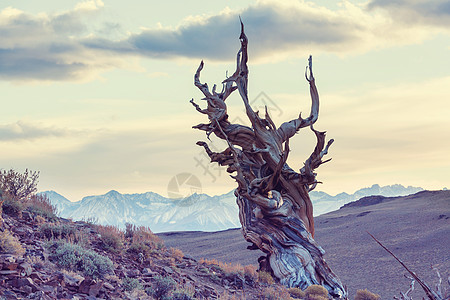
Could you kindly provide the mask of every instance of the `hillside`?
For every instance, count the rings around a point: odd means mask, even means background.
[[[394,197],[372,196],[351,203],[336,211],[325,214],[315,218],[316,230],[315,240],[325,249],[327,262],[348,287],[351,296],[359,289],[367,288],[381,295],[383,299],[391,299],[394,295],[399,296],[400,291],[405,292],[409,287],[410,281],[402,276],[407,273],[390,255],[371,239],[367,232],[371,233],[389,248],[412,269],[432,286],[438,281],[434,271],[430,270],[430,265],[438,267],[444,280],[450,275],[450,258],[448,248],[450,244],[450,191],[423,191],[410,196]],[[261,252],[246,250],[248,243],[244,240],[239,228],[215,233],[189,232],[167,233],[159,235],[167,245],[177,247],[196,257],[216,258],[231,263],[255,263]],[[420,298],[424,296],[417,283],[414,298]]]
[[[139,299],[176,300],[207,299],[290,299],[289,290],[274,283],[268,272],[265,277],[255,271],[257,267],[227,264],[211,260],[197,260],[177,249],[166,247],[163,242],[148,229],[143,227],[129,226],[123,231],[111,226],[107,227],[79,221],[74,222],[56,217],[48,205],[37,210],[35,205],[16,210],[12,208],[14,204],[9,199],[4,207],[3,220],[0,226],[0,299],[40,299],[44,300],[63,299],[122,299],[135,300]]]

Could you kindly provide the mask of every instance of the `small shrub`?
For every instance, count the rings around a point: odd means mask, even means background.
[[[125,291],[132,291],[136,289],[142,289],[143,287],[142,285],[137,278],[132,278],[126,277],[122,279],[122,287],[123,287]]]
[[[223,293],[219,294],[218,300],[239,300],[246,299],[242,295],[239,297],[235,294],[231,294],[226,290],[224,290]]]
[[[148,289],[148,292],[150,295],[158,300],[162,300],[169,299],[169,294],[174,290],[176,285],[175,281],[171,278],[160,276],[156,276],[153,288]]]
[[[267,287],[263,289],[260,295],[259,299],[276,300],[288,300],[290,299],[290,295],[286,288],[284,286],[280,286],[276,287],[272,286],[271,287]]]
[[[305,298],[306,294],[299,288],[288,288],[288,292],[289,292],[292,298],[301,299]]]
[[[0,188],[4,193],[9,195],[13,198],[19,200],[17,201],[22,201],[26,199],[30,196],[37,191],[37,184],[39,176],[39,172],[31,171],[27,169],[22,174],[12,169],[8,170],[0,170]]]
[[[19,240],[8,231],[6,230],[2,232],[0,232],[0,253],[7,253],[19,256],[25,254],[25,250],[22,246]]]
[[[52,265],[52,263],[44,261],[41,257],[37,256],[27,256],[26,258],[26,262],[27,262],[34,267],[32,268],[41,269],[47,266]]]
[[[315,300],[328,299],[328,292],[323,286],[319,285],[310,285],[305,291],[306,300]]]
[[[40,225],[44,224],[46,221],[47,220],[43,217],[39,215],[38,214],[35,218],[36,223]]]
[[[163,245],[164,245],[162,240],[151,231],[150,228],[143,226],[139,226],[131,225],[127,222],[125,233],[125,237],[132,239],[132,243],[144,243],[153,248],[161,249]]]
[[[17,217],[21,217],[23,209],[24,209],[24,204],[16,198],[14,198],[10,196],[4,196],[3,201],[3,212],[11,216]]]
[[[215,259],[210,259],[212,260],[201,258],[199,261],[199,263],[208,265],[209,266],[214,270],[218,272],[223,272],[227,277],[242,276],[243,276],[245,271],[243,266],[239,264],[235,264],[220,262]]]
[[[76,235],[76,230],[72,227],[67,224],[59,224],[45,223],[39,226],[39,231],[45,238],[50,239],[59,239],[72,237],[73,239]]]
[[[125,238],[130,239],[133,237],[133,232],[135,227],[136,226],[130,223],[125,223],[125,235],[124,233]]]
[[[171,257],[173,257],[175,260],[180,261],[183,259],[184,255],[184,252],[183,254],[182,250],[174,248],[170,247],[172,248],[169,248],[169,250]]]
[[[57,215],[57,210],[56,206],[52,205],[49,199],[46,195],[42,194],[38,195],[31,195],[27,201],[26,202],[27,210],[47,219],[47,220],[51,221],[55,221],[57,218],[56,213]]]
[[[152,249],[147,245],[144,243],[140,242],[138,243],[132,243],[128,249],[127,248],[127,252],[135,255],[136,257],[141,253],[145,256],[143,257],[148,257],[151,253]]]
[[[179,289],[176,289],[176,290],[173,294],[171,299],[174,300],[192,300],[194,299],[195,289],[188,289],[183,288]]]
[[[107,251],[118,252],[123,247],[124,235],[124,234],[118,227],[109,225],[103,226],[105,225],[96,225],[97,232],[100,234],[101,245],[103,249]]]
[[[260,271],[258,274],[258,281],[262,283],[271,285],[275,283],[275,282],[272,276],[269,272],[264,271]]]
[[[328,297],[324,297],[319,295],[312,294],[313,295],[306,296],[308,297],[304,299],[308,300],[328,300]]]
[[[380,295],[372,293],[366,289],[364,290],[357,290],[355,297],[355,300],[377,300],[381,298]]]
[[[58,241],[51,246],[50,249],[54,249],[49,257],[59,266],[72,271],[79,271],[88,276],[92,276],[97,278],[105,274],[111,273],[114,269],[112,261],[107,257],[102,256],[93,251],[85,249],[79,245],[73,244],[63,241]]]
[[[258,277],[257,267],[253,265],[248,265],[244,266],[244,273],[245,277],[249,282],[253,282],[257,281]]]

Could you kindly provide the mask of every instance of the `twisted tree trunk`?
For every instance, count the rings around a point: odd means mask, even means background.
[[[228,148],[219,153],[212,152],[204,141],[196,143],[204,147],[212,162],[216,162],[223,166],[228,166],[227,170],[238,183],[238,187],[235,191],[243,234],[246,240],[253,244],[248,249],[261,249],[266,255],[259,258],[260,268],[271,272],[283,286],[305,288],[315,283],[324,286],[334,298],[345,297],[346,292],[340,281],[328,266],[323,258],[324,250],[313,240],[314,232],[313,209],[308,193],[317,185],[314,169],[326,162],[322,160],[333,140],[325,144],[325,133],[314,130],[313,125],[318,118],[319,106],[319,98],[312,70],[312,60],[310,56],[306,77],[309,83],[312,102],[310,115],[304,119],[300,116],[296,119],[284,123],[277,129],[266,109],[265,117],[261,118],[250,106],[248,96],[247,38],[244,32],[244,27],[241,22],[241,48],[237,54],[237,65],[235,73],[223,81],[222,91],[217,93],[215,84],[211,92],[206,84],[200,83],[200,73],[203,68],[203,60],[198,68],[194,78],[195,85],[201,90],[207,103],[207,109],[202,109],[192,99],[191,102],[199,112],[208,116],[209,124],[200,124],[192,127],[205,131],[208,137],[212,133],[227,142]],[[316,135],[317,145],[298,173],[291,169],[286,162],[289,151],[289,140],[300,128],[309,127]],[[252,127],[229,123],[225,99],[237,89],[244,103],[246,112]]]

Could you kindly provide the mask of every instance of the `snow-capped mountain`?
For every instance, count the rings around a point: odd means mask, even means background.
[[[148,226],[155,232],[180,231],[217,231],[240,227],[237,204],[233,191],[219,196],[211,196],[204,194],[194,194],[181,200],[166,198],[158,194],[150,192],[139,194],[122,194],[113,190],[103,195],[89,196],[77,202],[72,202],[54,191],[43,192],[57,208],[61,217],[70,218],[74,220],[83,220],[93,219],[102,224],[116,225],[123,228],[127,222],[140,226]],[[332,196],[324,192],[312,191],[310,196],[314,206],[314,215],[317,216],[338,209],[346,203],[357,200],[363,197],[372,195],[395,196],[401,196],[415,193],[424,189],[416,187],[405,187],[401,185],[394,185],[381,187],[376,184],[371,187],[361,189],[352,194],[342,193]]]
[[[182,200],[166,198],[155,193],[150,192],[142,194],[122,194],[113,190],[103,195],[89,196],[77,202],[71,202],[64,197],[53,191],[43,192],[57,208],[61,217],[70,218],[74,220],[83,220],[94,219],[100,224],[106,224],[115,225],[123,228],[127,222],[140,226],[141,225],[150,227],[155,232],[180,231],[218,231],[230,228],[240,227],[235,197],[233,192],[218,196],[209,196],[205,194],[194,194]]]
[[[405,187],[399,184],[385,186],[381,187],[379,184],[375,184],[370,187],[363,188],[358,190],[352,194],[345,193],[345,192],[332,196],[326,193],[318,191],[313,191],[309,193],[314,209],[314,216],[316,216],[339,209],[343,205],[352,201],[355,201],[367,196],[380,195],[387,197],[404,196],[416,193],[423,190],[422,188],[409,186]]]

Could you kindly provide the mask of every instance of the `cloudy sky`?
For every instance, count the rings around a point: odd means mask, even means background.
[[[125,193],[157,192],[166,197],[170,180],[178,174],[189,173],[199,178],[204,193],[217,194],[229,192],[236,185],[224,170],[209,164],[196,141],[205,139],[204,134],[190,127],[208,121],[188,103],[191,98],[202,104],[202,93],[193,86],[193,75],[200,61],[206,61],[201,80],[211,85],[219,83],[235,70],[234,59],[239,46],[239,15],[243,19],[249,41],[249,94],[255,110],[267,104],[276,123],[296,118],[301,110],[307,115],[310,107],[309,88],[303,76],[308,56],[313,55],[316,81],[321,98],[321,109],[316,128],[327,131],[327,137],[336,139],[328,155],[334,159],[318,169],[318,180],[325,182],[318,189],[332,194],[348,192],[377,183],[383,185],[398,183],[432,189],[450,188],[450,2],[442,0],[361,0],[269,1],[232,0],[222,4],[218,1],[156,1],[142,0],[42,1],[4,0],[0,8],[0,168],[22,171],[26,168],[41,171],[39,190],[54,190],[74,201],[88,195],[102,194],[112,189]],[[305,129],[291,141],[290,166],[298,170],[314,148],[314,136]],[[230,119],[245,123],[242,102],[237,94],[228,99]],[[212,147],[219,149],[226,145],[212,138]]]

